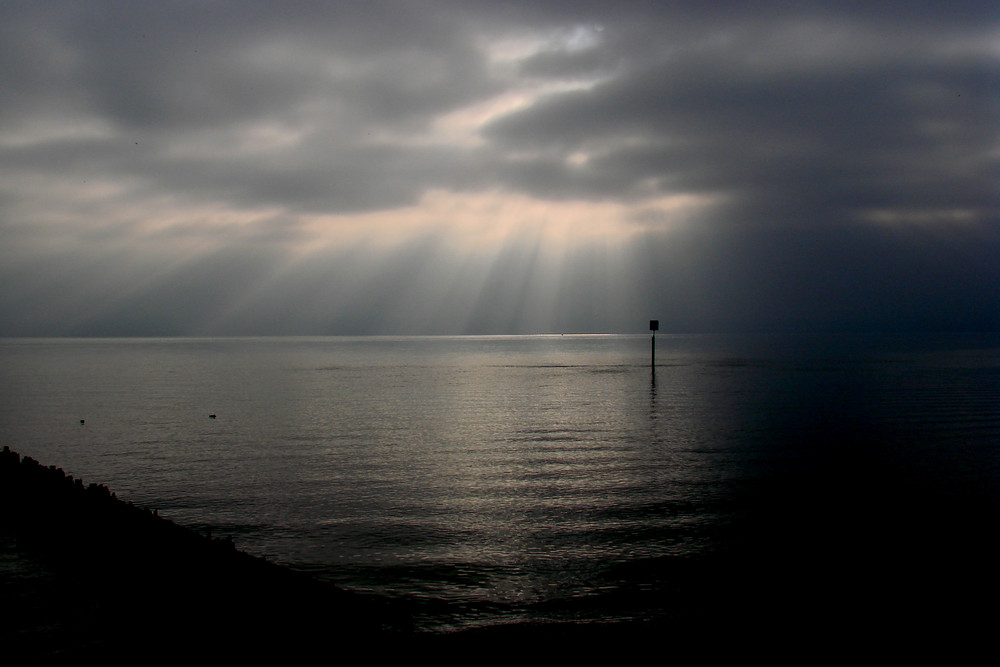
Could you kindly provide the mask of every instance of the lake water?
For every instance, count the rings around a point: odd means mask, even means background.
[[[993,551],[1000,505],[1000,340],[996,334],[904,336],[657,336],[657,366],[650,369],[650,336],[412,337],[211,339],[25,339],[0,341],[0,443],[148,507],[182,524],[234,538],[238,547],[355,589],[405,600],[421,629],[441,630],[511,622],[609,621],[623,623],[683,616],[701,591],[717,591],[732,573],[699,573],[697,563],[766,563],[782,576],[808,572],[813,591],[821,578],[831,589],[885,564],[877,581],[912,576],[932,561],[948,568]]]

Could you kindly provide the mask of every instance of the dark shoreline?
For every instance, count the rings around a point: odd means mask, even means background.
[[[230,539],[213,538],[180,526],[150,510],[120,500],[105,486],[84,483],[52,465],[47,467],[6,447],[0,453],[0,528],[5,548],[4,592],[11,600],[3,619],[3,654],[76,656],[142,653],[189,654],[210,647],[221,655],[275,653],[286,654],[310,650],[329,643],[384,645],[404,640],[411,633],[407,616],[383,601],[358,595],[238,550]]]
[[[5,446],[0,453],[0,585],[4,600],[0,616],[0,655],[6,658],[123,659],[199,656],[258,659],[335,655],[357,648],[369,655],[446,655],[487,646],[499,654],[513,653],[527,646],[573,654],[671,636],[680,640],[675,628],[597,624],[552,624],[518,623],[447,633],[416,633],[404,607],[398,603],[352,593],[303,573],[237,550],[231,539],[211,537],[178,525],[150,510],[119,499],[107,487],[73,478],[55,466],[46,466]]]
[[[788,498],[811,498],[817,493],[782,484],[770,489],[762,521],[741,525],[747,537],[726,554],[648,565],[649,571],[632,572],[629,578],[641,583],[669,571],[671,615],[656,622],[616,623],[512,623],[450,633],[415,633],[404,603],[359,595],[236,549],[232,541],[203,535],[118,498],[107,487],[82,482],[4,447],[0,457],[0,655],[7,657],[150,657],[202,655],[247,658],[332,655],[355,648],[370,656],[431,653],[444,655],[475,649],[511,656],[527,647],[583,657],[610,650],[622,657],[637,646],[668,646],[672,656],[698,658],[749,655],[813,658],[827,655],[896,657],[931,653],[955,659],[990,640],[998,617],[994,597],[999,590],[997,515],[980,502],[950,498],[929,488],[879,490],[901,511],[857,521],[857,514],[842,506],[818,508],[787,503]],[[851,552],[852,544],[831,533],[844,515],[855,518],[848,537],[867,545],[868,553]],[[857,507],[886,507],[885,498],[876,503],[855,501]],[[792,536],[784,531],[789,524],[803,528]],[[787,514],[799,512],[803,518],[789,522]]]
[[[0,581],[6,602],[0,616],[0,654],[6,657],[121,658],[203,655],[246,658],[303,656],[355,647],[373,655],[451,654],[484,647],[503,655],[528,647],[584,656],[596,650],[670,640],[678,652],[683,645],[703,653],[707,648],[692,623],[512,623],[452,632],[415,632],[404,604],[356,594],[310,576],[238,550],[230,539],[212,537],[178,525],[154,511],[120,500],[106,486],[84,482],[4,447],[0,455]]]

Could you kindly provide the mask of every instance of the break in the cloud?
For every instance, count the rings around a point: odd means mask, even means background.
[[[0,335],[640,331],[651,316],[672,330],[783,329],[1000,329],[1000,10],[982,2],[615,3],[513,2],[94,2],[4,3],[0,20]]]

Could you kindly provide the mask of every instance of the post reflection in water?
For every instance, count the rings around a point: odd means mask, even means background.
[[[650,400],[650,416],[655,419],[656,411],[656,372],[655,367],[652,367],[650,375],[650,388],[649,392]]]

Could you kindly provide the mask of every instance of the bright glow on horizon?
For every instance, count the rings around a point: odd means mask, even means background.
[[[509,330],[557,331],[566,293],[579,289],[580,270],[595,284],[589,296],[595,310],[612,319],[630,306],[630,257],[636,236],[647,230],[649,224],[638,221],[644,213],[662,227],[681,224],[710,203],[711,199],[686,195],[660,198],[627,206],[616,202],[545,201],[506,192],[460,193],[437,190],[426,193],[414,207],[352,215],[303,217],[302,234],[285,259],[241,292],[204,327],[208,332],[221,331],[262,302],[273,302],[289,278],[313,275],[322,284],[330,285],[317,309],[332,311],[351,308],[355,298],[385,280],[398,265],[408,265],[406,282],[394,285],[389,306],[395,317],[418,330],[432,330],[443,323],[455,331],[474,330],[476,314],[486,309]],[[415,248],[420,258],[415,265],[407,264]]]

